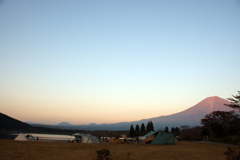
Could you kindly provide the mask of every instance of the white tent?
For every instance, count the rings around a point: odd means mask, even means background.
[[[21,132],[14,140],[23,141],[28,141],[28,140],[25,135],[24,136]]]
[[[86,135],[83,133],[76,133],[72,135],[76,137],[82,136]]]
[[[98,139],[94,136],[88,134],[88,135],[83,136],[82,139],[82,143],[99,143]]]
[[[93,136],[90,134],[78,133],[76,133],[72,135],[76,137],[76,139],[80,137],[82,138],[81,141],[83,143],[99,143],[98,139],[94,136]]]

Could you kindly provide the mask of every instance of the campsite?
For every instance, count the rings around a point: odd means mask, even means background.
[[[120,132],[116,135],[111,137],[101,137],[90,134],[96,132],[85,131],[87,132],[74,133],[67,135],[25,133],[14,134],[16,137],[12,139],[0,139],[0,151],[1,159],[79,159],[94,160],[98,159],[99,151],[108,150],[110,153],[107,158],[118,160],[125,159],[169,159],[173,160],[184,159],[220,159],[227,159],[225,154],[228,150],[227,146],[231,145],[231,148],[235,149],[238,154],[240,148],[236,145],[232,145],[206,144],[193,141],[184,141],[184,139],[178,139],[176,135],[173,133],[161,130],[153,131],[153,129],[147,127],[150,131],[146,131],[144,135],[132,137]],[[188,132],[186,130],[182,133]]]
[[[146,159],[150,160],[153,159],[170,160],[178,160],[182,159],[191,160],[193,159],[198,160],[210,160],[214,159],[223,160],[227,158],[223,153],[227,151],[227,146],[211,144],[203,144],[194,142],[184,141],[180,141],[173,145],[153,145],[137,143],[125,144],[103,143],[90,144],[82,143],[55,142],[46,142],[26,141],[22,141],[6,140],[0,139],[0,154],[2,160],[9,159],[21,159],[19,160],[29,159],[77,159],[96,160],[97,158],[96,150],[104,149],[108,149],[111,155],[109,157],[112,159],[122,160],[127,159],[127,153],[131,153],[129,159],[136,160],[142,159]],[[238,147],[231,147],[237,150],[239,150]]]
[[[214,0],[182,0],[75,0],[71,1],[63,0],[0,0],[0,124],[0,160],[62,160],[129,160],[240,160],[240,59],[240,0]]]
[[[199,160],[204,159],[217,159],[222,160],[226,159],[226,155],[223,154],[228,150],[226,145],[200,143],[192,141],[179,141],[175,140],[174,134],[162,132],[163,131],[151,131],[145,135],[140,137],[137,141],[135,139],[129,138],[124,134],[119,134],[115,137],[108,137],[108,141],[99,140],[94,136],[90,134],[78,133],[73,134],[71,137],[76,137],[73,139],[68,141],[58,140],[51,140],[43,136],[37,140],[36,135],[24,134],[21,133],[17,135],[15,139],[0,139],[0,151],[1,159],[50,159],[76,159],[97,160],[98,156],[97,151],[102,150],[109,150],[110,154],[108,158],[119,160],[132,159],[132,160],[147,159],[149,160],[154,159],[173,160],[184,159],[188,160],[193,159]],[[239,151],[239,146],[231,146],[234,150]],[[51,136],[46,134],[45,136]]]

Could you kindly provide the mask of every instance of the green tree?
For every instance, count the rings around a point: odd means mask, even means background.
[[[139,132],[139,125],[137,124],[135,128],[136,129],[134,130]]]
[[[168,134],[169,130],[167,126],[165,128],[165,132],[167,132]]]
[[[200,133],[204,136],[210,136],[210,129],[205,127],[202,127],[202,132]]]
[[[135,133],[134,131],[135,136],[140,136],[139,125],[137,124],[135,128]]]
[[[224,135],[224,129],[222,124],[214,122],[214,123],[211,124],[211,129],[214,134],[216,138],[222,138]]]
[[[150,126],[151,131],[154,131],[154,127],[152,122],[152,120],[150,124],[152,125],[150,125],[151,127]]]
[[[145,132],[145,127],[144,123],[142,123],[141,128],[141,132]]]
[[[196,141],[202,140],[203,136],[201,133],[202,131],[202,127],[198,126],[195,127],[186,129],[185,131],[180,134],[180,136],[181,136],[183,140]]]
[[[176,127],[175,128],[175,136],[179,136],[180,134],[180,128]]]
[[[148,123],[146,127],[146,131],[149,132],[150,130],[150,125],[148,120]]]
[[[240,115],[238,114],[234,111],[227,112],[225,111],[215,111],[209,114],[206,114],[204,118],[202,120],[201,118],[201,123],[205,129],[206,128],[210,129],[214,132],[212,129],[214,128],[216,132],[217,129],[221,130],[220,129],[221,127],[219,126],[221,125],[223,127],[224,132],[226,135],[239,134],[240,132]],[[223,135],[215,135],[217,139],[217,137],[221,137]],[[212,125],[213,123],[213,127]]]
[[[133,138],[135,134],[135,133],[132,123],[131,125],[129,133],[129,136]]]
[[[171,129],[171,133],[174,133],[175,135],[175,130],[173,126]]]
[[[204,127],[209,128],[210,128],[212,123],[220,123],[223,127],[225,129],[229,128],[233,123],[234,122],[239,119],[240,116],[234,111],[227,112],[225,111],[215,111],[209,114],[206,114],[204,118],[202,119],[201,120],[201,125],[202,123]]]
[[[184,130],[190,129],[190,126],[186,125],[183,125],[180,127],[182,132],[186,131]]]
[[[148,123],[146,127],[146,130],[147,132],[154,131],[154,127],[152,121],[148,121]]]
[[[227,106],[231,108],[236,109],[240,111],[240,92],[239,90],[238,93],[239,95],[233,96],[235,95],[231,95],[235,98],[230,98],[226,99],[230,101],[230,104],[224,104]]]

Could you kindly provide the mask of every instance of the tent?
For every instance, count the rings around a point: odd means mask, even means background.
[[[89,135],[82,136],[82,143],[99,143],[98,139],[94,136],[87,134]]]
[[[126,134],[121,135],[119,136],[127,140],[127,138]]]
[[[108,143],[114,143],[115,137],[111,137],[108,141]]]
[[[24,136],[21,132],[14,140],[23,141],[28,141],[28,140],[25,135]]]
[[[147,134],[139,138],[143,141],[140,142],[144,143],[157,144],[175,144],[175,135],[171,133],[165,133],[161,131],[156,132],[152,131]]]
[[[72,135],[76,137],[76,139],[81,138],[81,142],[84,143],[99,143],[98,139],[94,136],[93,136],[90,134],[79,133],[76,133]]]
[[[143,136],[139,137],[139,139],[143,140],[147,138],[147,137],[156,133],[157,132],[151,131],[150,132]]]
[[[151,143],[155,137],[156,134],[155,133],[157,132],[151,131],[145,135],[141,137],[138,138],[142,141],[140,142],[145,144],[146,143]]]
[[[175,135],[171,133],[166,133],[159,131],[157,135],[156,135],[154,139],[151,143],[152,144],[175,144]]]
[[[86,134],[82,133],[76,133],[72,135],[76,137],[84,136]]]
[[[126,134],[121,135],[119,134],[114,138],[115,137],[110,138],[108,142],[111,143],[124,143],[125,140],[127,140],[127,138]],[[121,140],[120,138],[121,136]]]

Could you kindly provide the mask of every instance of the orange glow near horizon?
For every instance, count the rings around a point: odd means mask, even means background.
[[[181,111],[191,106],[190,104],[185,108],[181,107],[175,108],[173,102],[165,103],[161,105],[162,107],[158,107],[158,104],[151,104],[151,107],[145,103],[139,103],[139,102],[134,105],[131,101],[130,105],[125,102],[118,103],[115,105],[112,103],[109,104],[105,103],[102,104],[90,103],[85,102],[84,104],[73,102],[75,103],[68,103],[64,100],[54,101],[47,103],[42,103],[42,101],[38,101],[25,99],[21,98],[17,98],[13,101],[9,101],[11,100],[7,98],[1,100],[2,107],[2,113],[21,121],[27,122],[47,124],[57,124],[63,122],[67,122],[73,125],[94,123],[98,124],[105,123],[115,123],[122,122],[139,121],[137,120],[152,118],[164,115],[168,115],[176,113]],[[85,105],[87,107],[82,107]]]

